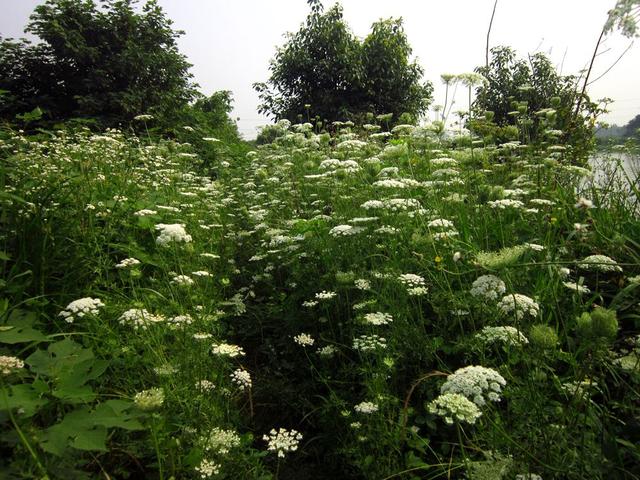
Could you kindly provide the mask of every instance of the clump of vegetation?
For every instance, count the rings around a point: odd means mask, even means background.
[[[370,111],[376,114],[392,114],[394,124],[398,122],[401,115],[406,112],[416,118],[425,112],[431,101],[433,86],[428,82],[421,82],[423,70],[416,62],[410,60],[411,48],[404,32],[401,19],[380,20],[372,25],[371,33],[362,41],[358,40],[349,29],[343,18],[341,5],[337,4],[324,13],[320,0],[310,0],[311,11],[305,23],[298,32],[290,35],[284,46],[280,47],[270,65],[271,75],[266,83],[256,83],[254,87],[258,92],[261,100],[260,112],[273,116],[276,120],[287,119],[294,122],[316,120],[326,123],[344,120],[363,120]]]
[[[534,117],[523,105],[512,125],[476,125],[477,115],[450,132],[442,118],[423,125],[395,124],[397,112],[368,117],[365,124],[348,121],[293,123],[285,119],[263,130],[257,147],[238,142],[236,125],[229,118],[231,93],[220,92],[183,106],[171,124],[142,111],[132,118],[140,132],[78,128],[24,132],[5,127],[0,133],[0,469],[7,478],[217,478],[238,479],[420,478],[525,479],[640,478],[637,442],[640,395],[640,243],[640,174],[621,161],[637,162],[640,155],[633,141],[601,154],[596,168],[573,165],[575,152],[558,131],[562,116],[541,100]],[[443,77],[443,81],[463,81],[468,91],[486,81],[476,74]],[[60,0],[46,5],[89,8],[90,4]],[[313,15],[323,23],[319,2],[311,2]],[[38,112],[25,113],[21,121],[37,121]],[[395,23],[380,25],[383,38]],[[503,139],[497,128],[514,134]]]

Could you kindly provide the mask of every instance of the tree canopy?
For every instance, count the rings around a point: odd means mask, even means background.
[[[271,77],[266,82],[253,85],[259,94],[261,102],[259,111],[278,119],[288,119],[294,121],[301,115],[318,117],[328,121],[356,118],[368,113],[382,114],[392,113],[396,119],[405,112],[416,117],[425,112],[431,100],[433,87],[429,82],[420,82],[424,71],[416,62],[409,60],[412,52],[402,25],[402,19],[381,20],[373,24],[370,34],[362,42],[355,37],[344,20],[342,8],[338,3],[325,12],[319,1],[312,1],[310,14],[298,32],[288,35],[286,43],[278,49],[270,64]]]
[[[476,98],[473,107],[476,117],[482,117],[485,112],[491,112],[492,122],[502,127],[519,125],[530,136],[526,140],[536,141],[544,138],[543,132],[550,130],[562,133],[564,140],[570,140],[575,151],[582,155],[589,149],[592,142],[596,115],[603,111],[585,95],[579,113],[574,110],[579,95],[576,89],[576,79],[572,76],[564,76],[558,73],[548,57],[542,53],[531,54],[527,60],[517,58],[516,53],[511,48],[502,46],[491,49],[491,60],[488,66],[479,67],[475,70],[487,80],[476,89]]]
[[[137,0],[101,0],[98,4],[92,0],[48,0],[45,4],[37,6],[25,31],[37,36],[40,41],[34,44],[26,40],[3,39],[0,43],[0,89],[6,92],[0,99],[0,118],[11,121],[17,114],[39,108],[47,120],[58,121],[76,118],[97,122],[101,126],[115,126],[129,121],[138,114],[150,114],[160,120],[168,118],[195,97],[195,89],[189,72],[190,64],[178,50],[176,40],[183,32],[172,30],[171,23],[155,0],[146,1],[142,8],[136,8]]]

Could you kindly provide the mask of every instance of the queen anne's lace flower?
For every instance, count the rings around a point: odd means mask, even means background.
[[[125,258],[117,264],[116,263],[115,268],[122,269],[132,267],[140,264],[141,262],[138,260],[134,258]]]
[[[239,346],[237,345],[222,343],[212,345],[212,353],[219,356],[227,356],[233,358],[239,356],[244,356],[245,354],[244,350]]]
[[[363,227],[356,227],[349,225],[339,225],[334,227],[330,230],[329,234],[335,237],[340,237],[351,236],[363,231]]]
[[[498,308],[506,315],[514,314],[518,321],[523,319],[527,315],[534,317],[538,316],[540,308],[537,302],[527,296],[520,294],[510,294],[503,297],[501,301],[498,304]]]
[[[381,312],[376,312],[374,313],[369,313],[364,315],[364,321],[368,324],[377,326],[382,325],[390,324],[393,320],[393,318],[390,314]]]
[[[446,219],[440,219],[442,218],[438,219],[435,219],[429,222],[427,226],[430,228],[453,228],[454,226],[453,222],[450,221]]]
[[[353,348],[360,351],[369,351],[379,349],[385,349],[387,346],[386,339],[377,335],[362,335],[353,340]]]
[[[204,450],[208,452],[215,452],[219,454],[227,454],[232,449],[239,446],[241,442],[240,437],[234,430],[225,430],[215,426],[208,434],[201,437],[200,441]]]
[[[220,469],[220,465],[211,460],[203,459],[198,466],[195,467],[196,472],[198,473],[200,478],[204,480],[213,476],[219,474]]]
[[[263,440],[268,443],[267,449],[270,451],[276,452],[278,457],[283,458],[285,457],[286,453],[298,450],[299,443],[302,438],[302,434],[295,430],[287,430],[283,428],[279,428],[278,430],[274,429],[270,430],[269,435],[263,435]]]
[[[451,424],[455,421],[460,422],[465,422],[473,424],[482,414],[477,406],[463,395],[456,393],[446,393],[439,396],[429,404],[428,408],[429,412],[437,415],[443,417],[446,423]]]
[[[414,274],[409,273],[405,274],[401,274],[397,279],[407,287],[417,287],[425,285],[425,279],[421,276]]]
[[[586,270],[590,270],[602,272],[622,272],[622,268],[618,265],[616,261],[609,257],[604,255],[592,255],[583,259],[579,264],[580,267]]]
[[[524,208],[524,204],[522,201],[511,199],[500,199],[502,200],[490,201],[486,202],[491,208],[496,209],[504,210],[508,208],[519,209]]]
[[[82,298],[69,303],[65,309],[59,313],[59,316],[63,317],[66,322],[73,323],[75,319],[82,318],[87,315],[97,315],[99,312],[99,308],[104,307],[104,303],[100,299],[88,297]]]
[[[487,326],[482,329],[482,331],[476,334],[476,338],[481,340],[488,344],[500,342],[510,345],[518,345],[518,346],[529,343],[528,339],[518,330],[511,326],[501,326],[495,327]]]
[[[379,408],[377,404],[371,402],[365,401],[354,406],[354,410],[359,413],[368,414],[374,413],[377,412]]]
[[[563,285],[577,293],[584,294],[589,294],[591,290],[587,287],[583,285],[576,282],[575,282],[565,281],[567,282],[563,282]]]
[[[234,371],[231,375],[231,380],[238,386],[240,390],[244,390],[246,388],[250,388],[252,385],[252,381],[251,376],[249,372],[243,369],[239,368]]]
[[[338,295],[334,292],[330,291],[322,291],[320,292],[315,294],[315,298],[319,300],[327,300],[332,299]]]
[[[458,393],[473,401],[476,405],[481,406],[485,405],[487,400],[492,401],[499,401],[502,387],[506,385],[506,381],[499,373],[492,369],[479,366],[469,366],[460,369],[448,376],[446,381],[441,388],[441,393]]]
[[[315,341],[312,336],[306,333],[302,333],[298,335],[293,337],[295,342],[300,345],[304,347],[313,345]]]
[[[0,356],[0,374],[4,375],[8,375],[14,372],[23,368],[24,366],[24,362],[18,358],[13,356],[6,356],[2,355],[4,356]]]
[[[505,283],[499,278],[493,275],[484,275],[477,278],[473,283],[470,292],[473,296],[485,298],[491,300],[496,300],[505,293],[506,289]]]
[[[164,317],[160,315],[156,315],[152,314],[145,309],[131,309],[124,312],[119,318],[119,324],[124,325],[131,324],[136,329],[143,328],[141,329],[146,329],[148,325],[165,321]]]
[[[141,410],[148,411],[154,410],[159,408],[163,405],[164,401],[164,392],[162,388],[150,388],[152,389],[145,390],[138,393],[134,396],[134,402]]]
[[[171,283],[181,286],[189,286],[194,284],[195,282],[192,278],[187,275],[175,275],[171,281]]]
[[[160,235],[156,239],[156,243],[161,246],[165,246],[171,243],[188,243],[192,241],[192,236],[187,233],[183,224],[159,224],[155,226],[156,230],[160,231]]]

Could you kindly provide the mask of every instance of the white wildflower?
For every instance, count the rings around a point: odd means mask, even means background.
[[[119,268],[120,269],[132,267],[140,264],[141,262],[135,258],[125,258],[117,264],[116,263],[115,268]]]
[[[527,315],[534,317],[538,316],[540,308],[537,302],[527,296],[520,294],[510,294],[503,297],[501,301],[498,304],[498,308],[506,315],[514,314],[517,320],[522,320]]]
[[[251,376],[249,372],[243,369],[239,368],[234,371],[231,375],[231,379],[233,383],[234,383],[238,386],[240,390],[244,390],[246,388],[250,388],[252,385],[252,381]]]
[[[604,255],[592,255],[585,258],[578,263],[580,267],[586,270],[592,270],[602,272],[622,272],[622,268],[618,265],[616,261],[609,257]]]
[[[97,315],[99,312],[99,308],[104,307],[104,303],[98,298],[85,297],[74,301],[68,304],[66,308],[57,315],[62,316],[67,323],[73,323],[75,319],[82,318],[87,315]]]
[[[13,356],[8,356],[0,355],[0,373],[5,376],[23,368],[24,368],[24,362],[18,358]]]
[[[293,337],[295,342],[299,345],[303,346],[304,347],[313,345],[315,341],[313,337],[310,335],[306,333],[302,333]]]
[[[270,451],[276,452],[278,457],[283,458],[285,457],[286,453],[296,451],[298,448],[300,440],[302,440],[302,434],[293,429],[287,430],[283,428],[279,428],[278,430],[274,429],[270,430],[269,435],[263,435],[263,440],[268,443],[267,449]]]
[[[211,350],[214,355],[223,356],[227,356],[233,358],[246,355],[243,348],[237,345],[224,343],[213,344]]]
[[[473,283],[470,292],[473,296],[480,297],[490,300],[496,300],[506,292],[506,287],[504,282],[496,276],[489,274],[478,277]]]
[[[499,373],[492,369],[479,366],[469,366],[457,370],[452,374],[448,376],[446,381],[441,388],[441,393],[460,393],[479,406],[485,405],[487,400],[492,401],[499,401],[502,387],[506,385],[506,381]]]
[[[354,410],[359,413],[366,414],[371,414],[377,412],[379,408],[377,404],[371,402],[365,401],[354,406]]]
[[[173,242],[180,243],[188,243],[192,241],[191,235],[187,234],[183,224],[159,224],[155,226],[156,230],[160,231],[160,235],[156,239],[156,243],[161,246],[165,246]]]
[[[455,421],[473,424],[482,414],[478,407],[466,397],[458,393],[446,393],[439,396],[428,405],[428,409],[430,413],[443,417],[446,423],[451,424]]]
[[[373,313],[369,313],[364,315],[364,321],[368,324],[377,326],[382,325],[386,325],[392,322],[393,318],[391,314],[380,312]]]

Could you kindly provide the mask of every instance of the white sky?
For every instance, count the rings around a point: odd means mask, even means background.
[[[269,75],[268,66],[277,46],[283,44],[285,31],[297,31],[309,10],[305,0],[158,0],[168,16],[174,21],[174,28],[186,31],[179,41],[179,47],[193,65],[192,73],[204,94],[224,89],[234,92],[234,117],[239,117],[239,127],[245,138],[253,138],[259,125],[269,122],[257,113],[258,98],[251,86],[254,82],[266,80]],[[426,77],[436,85],[434,104],[443,102],[440,74],[471,72],[475,66],[484,64],[486,35],[494,0],[342,0],[345,19],[358,37],[366,37],[372,23],[381,18],[403,17],[406,32],[414,54],[424,68]],[[539,51],[547,53],[564,74],[576,74],[588,64],[608,11],[615,4],[615,0],[499,0],[491,34],[490,46],[510,45],[522,56]],[[608,97],[615,101],[608,109],[612,112],[602,119],[612,123],[624,124],[640,112],[640,44],[633,46],[609,73],[591,86],[588,91],[593,99]],[[44,0],[1,0],[3,14],[0,18],[0,34],[4,37],[19,37],[35,5]],[[615,32],[608,37],[595,64],[591,78],[595,79],[614,63],[631,42]],[[466,108],[465,94],[460,90],[453,111]],[[324,0],[325,8],[329,8],[335,0]]]

